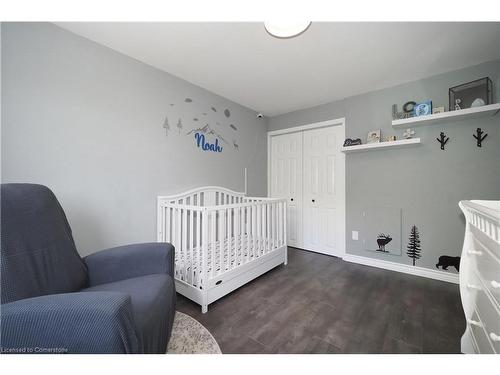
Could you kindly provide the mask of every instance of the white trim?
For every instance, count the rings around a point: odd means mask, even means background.
[[[271,137],[284,134],[299,132],[332,126],[341,126],[343,130],[342,138],[345,139],[345,117],[334,119],[324,121],[301,125],[283,129],[271,131],[267,131],[267,196],[269,197],[271,193]],[[342,207],[343,215],[343,220],[341,224],[342,228],[342,236],[341,240],[343,245],[338,256],[343,257],[346,253],[346,166],[345,155],[341,153],[343,168],[343,182],[342,192],[344,199]]]
[[[459,274],[449,273],[431,269],[403,264],[359,256],[346,253],[343,259],[348,262],[360,264],[393,271],[414,275],[428,278],[447,282],[457,284],[459,284]]]

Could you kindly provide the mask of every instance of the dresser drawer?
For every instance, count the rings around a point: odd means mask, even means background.
[[[483,324],[480,319],[476,311],[474,311],[471,318],[467,320],[467,325],[471,333],[474,342],[474,346],[476,347],[478,353],[485,354],[493,354],[495,353],[492,346],[490,341],[484,329],[483,328]]]
[[[476,305],[477,313],[483,325],[483,327],[496,353],[500,353],[500,312],[495,304],[484,290],[479,290],[476,296]]]
[[[474,228],[474,233],[475,237],[473,241],[473,245],[471,249],[467,250],[466,256],[470,258],[472,267],[476,267],[480,277],[484,282],[486,287],[490,292],[498,306],[500,306],[500,244],[497,243],[483,233]]]

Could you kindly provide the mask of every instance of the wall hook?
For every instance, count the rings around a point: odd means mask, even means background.
[[[449,139],[450,138],[445,136],[444,132],[441,132],[440,134],[440,138],[436,138],[437,140],[441,145],[441,150],[445,150],[445,145],[448,141]]]
[[[484,133],[481,128],[477,128],[476,133],[477,131],[477,135],[473,135],[473,136],[477,141],[477,147],[482,147],[482,141],[486,138],[488,134],[484,134],[484,137],[482,134]]]

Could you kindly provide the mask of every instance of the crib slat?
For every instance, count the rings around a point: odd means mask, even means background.
[[[233,267],[231,267],[232,262],[232,250],[231,252],[232,246],[232,242],[233,238],[232,231],[232,210],[231,208],[227,210],[227,270],[229,270]]]
[[[212,279],[215,275],[216,269],[216,231],[217,211],[215,210],[212,211],[211,220],[211,234],[210,238],[211,254],[211,273]]]
[[[189,211],[189,217],[190,221],[189,230],[189,243],[190,265],[191,275],[190,284],[193,285],[194,283],[194,259],[193,255],[194,249],[194,211],[190,210]]]
[[[204,273],[200,275],[200,279],[199,288],[201,289],[203,283],[203,288],[207,289],[206,288],[208,281],[208,255],[209,233],[208,235],[209,227],[208,211],[202,211],[202,234],[201,238],[202,244],[201,254],[202,260],[202,268],[201,272]]]
[[[246,212],[246,247],[245,254],[246,262],[248,262],[250,258],[251,254],[250,255],[251,241],[251,206],[247,206],[246,208],[245,206]]]
[[[195,233],[196,243],[195,249],[196,257],[196,284],[199,288],[200,284],[200,267],[201,263],[200,254],[202,250],[201,246],[201,242],[202,234],[200,231],[200,221],[201,214],[200,212],[196,212],[196,229]]]
[[[271,250],[271,244],[270,240],[271,232],[271,221],[270,216],[271,218],[271,213],[269,204],[266,203],[265,205],[266,209],[266,216],[267,214],[266,223],[266,252],[270,252]]]

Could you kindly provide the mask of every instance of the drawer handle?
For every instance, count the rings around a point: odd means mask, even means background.
[[[472,284],[467,284],[467,288],[470,289],[481,290],[483,289],[479,286]]]
[[[470,250],[466,252],[470,255],[477,255],[479,256],[483,254],[481,253],[483,252],[474,250]]]
[[[467,322],[472,325],[478,326],[479,327],[483,327],[483,324],[482,323],[471,319],[467,319]]]
[[[495,334],[496,333],[490,333],[489,335],[491,340],[495,342],[500,342],[500,336]]]
[[[500,288],[500,282],[498,282],[494,280],[491,281],[491,286],[494,288]]]

